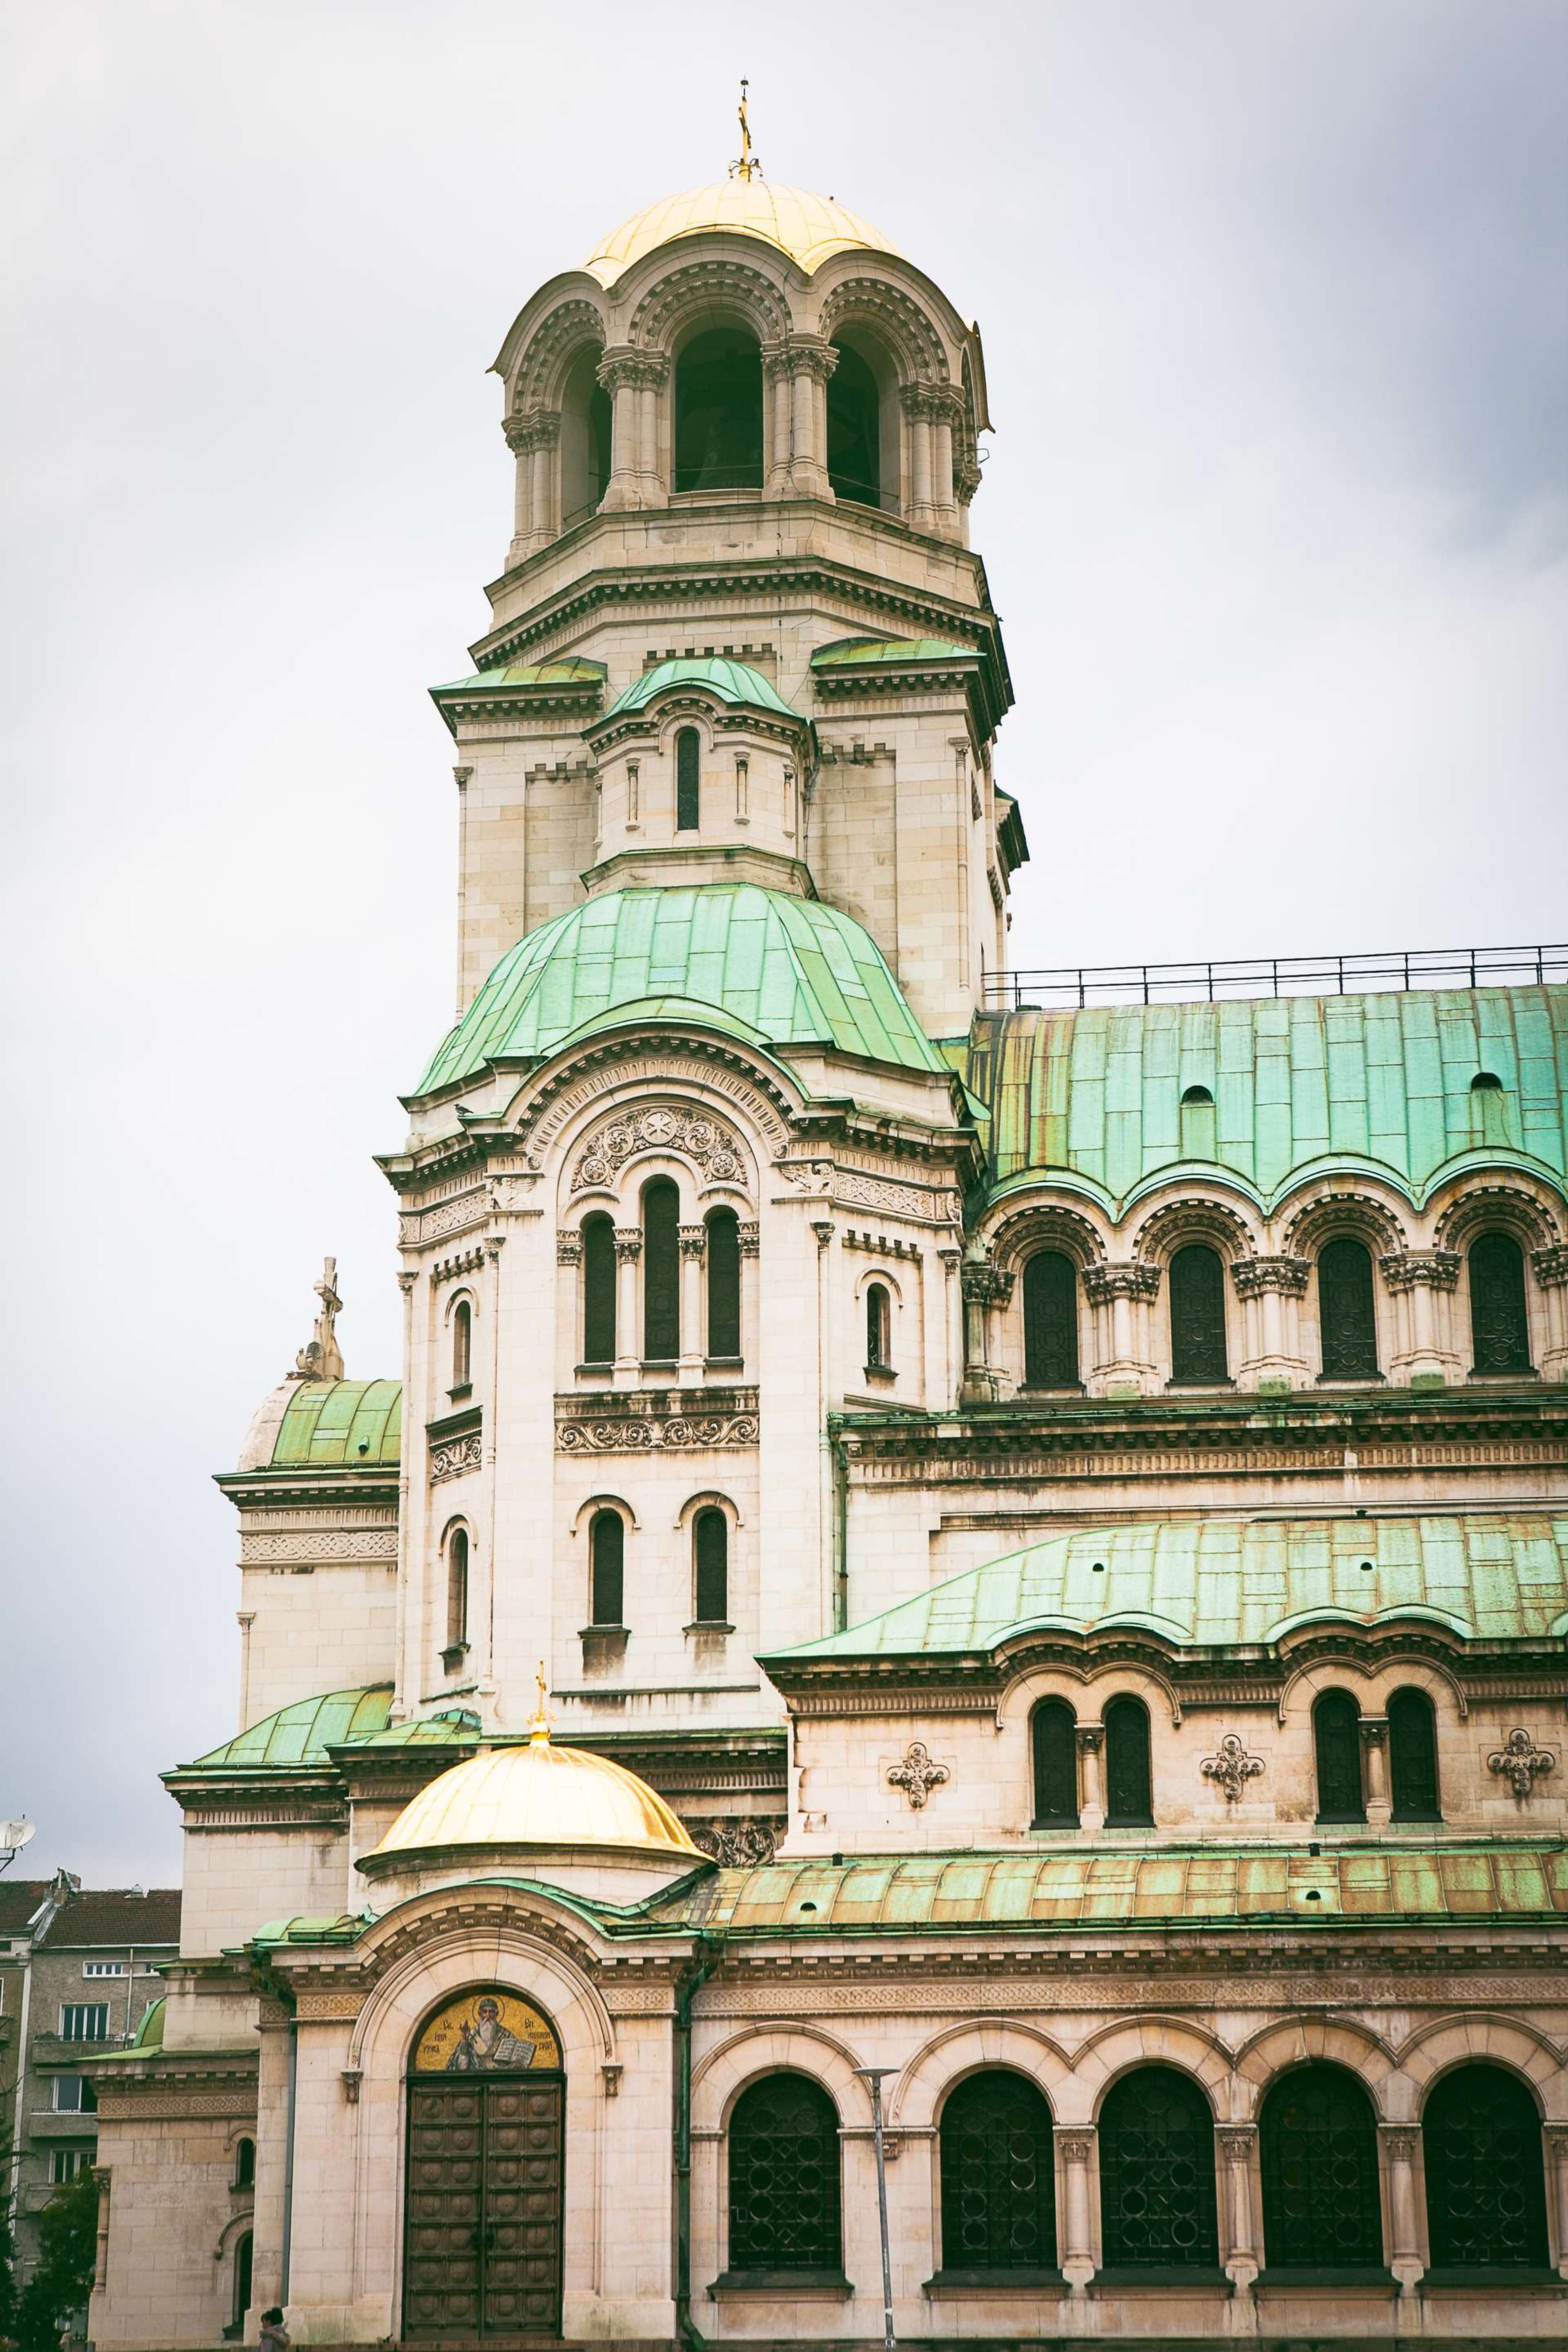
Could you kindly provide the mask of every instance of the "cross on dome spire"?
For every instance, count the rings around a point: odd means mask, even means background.
[[[335,1338],[335,1319],[343,1304],[336,1287],[336,1257],[324,1259],[322,1279],[314,1286],[321,1308],[315,1321],[311,1340],[297,1355],[294,1377],[330,1381],[342,1380],[344,1370],[343,1360]]]
[[[541,1659],[536,1678],[538,1699],[536,1710],[530,1726],[530,1746],[545,1746],[549,1744],[551,1725],[546,1705],[548,1688],[543,1663]]]
[[[753,152],[749,125],[748,99],[749,79],[742,77],[741,82],[741,98],[738,111],[742,153],[730,163],[730,176],[745,182],[763,177],[763,166]]]

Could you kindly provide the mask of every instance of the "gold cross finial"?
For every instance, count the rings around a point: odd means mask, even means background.
[[[531,1724],[531,1744],[548,1744],[550,1734],[550,1720],[546,1707],[547,1684],[543,1661],[541,1659],[536,1678],[538,1700],[535,1715]]]
[[[748,96],[749,78],[741,78],[741,99],[738,110],[742,152],[731,165],[731,174],[744,181],[762,176],[762,167],[759,160],[754,156],[749,126]]]

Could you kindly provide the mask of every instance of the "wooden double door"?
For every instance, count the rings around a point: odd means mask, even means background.
[[[562,2287],[563,2079],[560,2074],[462,2075],[409,2081],[405,2245],[404,2334],[408,2339],[459,2344],[560,2336]]]

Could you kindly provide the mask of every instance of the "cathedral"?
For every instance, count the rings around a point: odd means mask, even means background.
[[[313,1335],[218,1478],[237,1516],[240,1717],[234,1738],[163,1775],[186,1830],[181,1952],[135,2039],[99,2053],[97,2352],[248,2344],[275,2308],[297,2347],[1016,2346],[1025,2342],[1524,2345],[1568,2331],[1568,994],[1550,965],[1423,988],[1398,969],[1321,992],[1158,988],[1037,990],[1006,968],[1009,881],[1054,813],[1003,789],[994,753],[1013,686],[971,519],[990,415],[980,333],[918,264],[843,204],[766,180],[748,149],[727,180],[651,205],[524,303],[495,359],[516,483],[510,541],[468,673],[431,690],[456,753],[457,1018],[410,1060],[403,1139],[378,1161],[397,1199],[402,1365],[346,1376],[331,1260]]]

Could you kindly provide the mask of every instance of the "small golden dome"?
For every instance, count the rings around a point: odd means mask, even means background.
[[[584,1751],[557,1748],[537,1730],[527,1746],[486,1748],[439,1775],[414,1798],[363,1863],[371,1868],[395,1856],[444,1850],[520,1846],[607,1848],[690,1864],[702,1858],[678,1816],[650,1787],[620,1765]]]
[[[875,228],[833,199],[762,179],[740,176],[662,199],[627,220],[598,244],[584,266],[607,288],[637,260],[668,241],[714,229],[747,234],[772,244],[809,274],[834,253],[851,248],[897,252]]]

